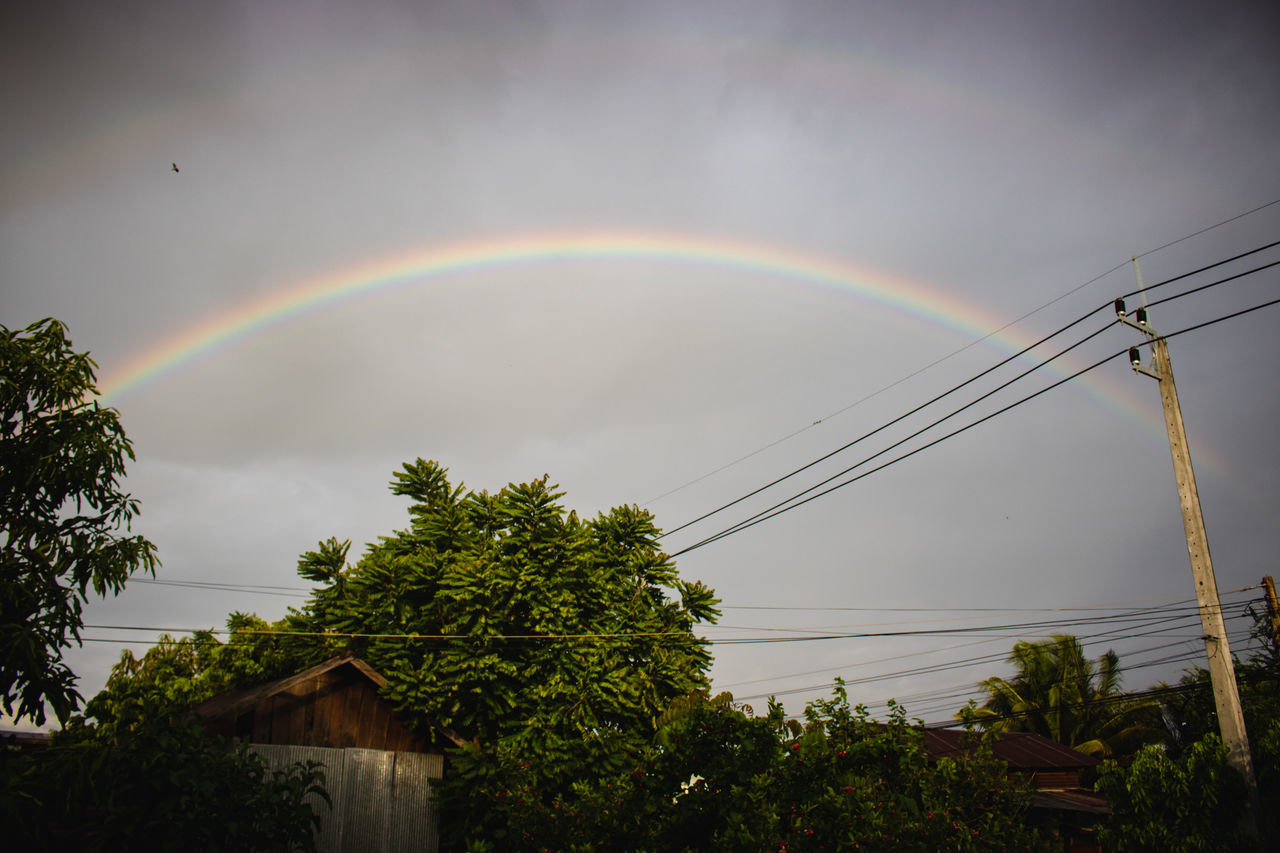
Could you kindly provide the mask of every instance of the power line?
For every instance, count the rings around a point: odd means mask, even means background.
[[[698,639],[687,632],[590,632],[503,634],[444,634],[373,632],[351,632],[272,630],[198,629],[167,626],[152,626],[87,624],[86,629],[191,634],[199,633],[217,636],[352,639],[386,639],[410,641],[444,640],[448,641],[573,640],[621,640],[655,638],[665,638],[681,640]],[[914,636],[928,636],[1033,630],[1078,625],[1090,625],[1126,621],[1149,622],[1155,615],[1165,619],[1185,617],[1166,615],[1171,608],[1148,608],[1141,610],[1092,616],[1069,620],[1043,620],[990,625],[947,627],[893,631],[856,631],[807,635],[796,637],[745,637],[707,638],[707,642],[721,645],[751,643],[804,642],[832,640]]]
[[[837,477],[849,472],[865,463],[869,459],[854,465],[813,487],[797,494],[730,527],[671,554],[675,557],[692,551],[780,515],[895,464],[1029,401],[1069,381],[1102,365],[1126,350],[1112,354],[1036,392],[969,424],[835,486],[816,493],[794,504],[786,505]]]
[[[1138,258],[1146,257],[1157,252],[1216,229],[1220,227],[1248,216],[1280,203],[1280,199],[1276,199],[1234,216],[1162,245],[1136,256]],[[1120,267],[1126,265],[1122,263]]]
[[[970,378],[952,387],[922,404],[816,459],[732,501],[665,532],[664,537],[680,531],[754,496],[818,464],[898,423],[993,372],[1044,343],[1087,319],[1110,305],[1109,303],[1093,310],[1067,325]],[[1011,383],[1006,383],[995,390],[999,390]],[[972,405],[985,397],[979,397]],[[1012,382],[1027,374],[1023,373]],[[1038,369],[1043,363],[1031,369]]]
[[[942,653],[953,650],[996,642],[1000,638],[992,637],[972,642],[911,652],[868,661],[855,661],[802,672],[793,672],[742,681],[721,684],[725,688],[850,669],[856,667],[902,659]],[[1149,608],[1144,612],[1154,612],[1161,610],[1181,609],[1195,602],[1195,598],[1172,599],[1162,606]],[[1256,597],[1221,605],[1223,609],[1258,602]],[[1113,634],[1109,631],[1078,638],[1084,641],[1092,641]],[[1256,585],[1223,592],[1225,596],[1259,589]],[[957,661],[990,662],[990,654]],[[1043,612],[1091,610],[1095,608],[1055,608]],[[1064,621],[1060,627],[1070,627],[1078,623]],[[1002,651],[994,657],[1007,656],[1008,652]]]
[[[1206,689],[1206,685],[1196,684],[1188,684],[1166,685],[1141,691],[1127,692],[1111,698],[1107,704],[1120,704],[1142,699],[1153,699],[1193,692]],[[999,714],[989,717],[984,721],[995,721],[1030,717],[1035,711],[1012,711],[1003,714]],[[1077,710],[1096,703],[1081,701],[1060,704],[1060,709]],[[1258,673],[1245,680],[1258,681],[1268,681],[1277,680],[1277,676]],[[961,721],[954,721],[927,726],[925,728],[951,728],[962,725]]]
[[[878,472],[1005,413],[1097,368],[1127,351],[1127,349],[1109,355],[1035,392],[962,427],[847,480],[797,501],[803,495],[860,466],[873,457],[848,468],[828,479],[742,521],[713,535],[672,553],[672,557],[684,554],[778,516]],[[1161,336],[1166,339],[1227,321],[1280,303],[1280,299],[1275,299],[1175,331]],[[1149,345],[1149,340],[1139,345]]]
[[[1165,655],[1153,660],[1133,661],[1136,657],[1153,652],[1162,652],[1181,646],[1188,646],[1193,641],[1186,639],[1175,639],[1169,642],[1136,650],[1126,650],[1124,659],[1128,662],[1118,667],[1116,672],[1120,674],[1178,661],[1186,661],[1192,658],[1203,658],[1203,648],[1184,649],[1181,653],[1174,655]],[[963,684],[914,694],[896,695],[895,700],[914,700],[918,702],[929,702],[949,700],[975,693],[981,689],[980,684],[971,684],[963,690]],[[961,692],[946,693],[942,691],[957,691]],[[1243,615],[1231,618],[1242,619]],[[1177,630],[1173,628],[1164,630]]]
[[[664,532],[664,538],[740,503],[813,467],[900,422],[986,376],[1067,331],[1100,311],[1111,307],[1112,303],[1108,302],[1082,315],[1073,321],[981,372],[950,388],[920,405],[798,468],[725,504]],[[1079,346],[1111,326],[1107,326],[1079,341],[935,422],[876,454],[880,455],[902,444],[996,393]],[[1227,258],[1154,284],[1143,290],[1150,291],[1279,245],[1280,240]],[[1226,283],[1280,264],[1275,262],[1166,298],[1163,302]],[[836,475],[838,477],[876,457],[872,456]],[[831,481],[829,479],[809,488],[813,489]]]
[[[290,597],[306,597],[308,591],[293,587],[231,584],[208,581],[192,581],[134,578],[128,580],[128,584],[141,584],[179,587],[189,589],[200,589],[224,592],[237,592]]]
[[[845,685],[859,685],[967,668],[972,666],[1007,662],[1010,652],[995,653],[953,661],[947,661],[909,669],[844,680]],[[1195,619],[1197,614],[1189,613],[1153,619],[1144,625],[1134,626],[1077,637],[1082,645],[1133,627],[1142,628],[1161,623],[1180,623],[1149,632],[1130,634],[1119,639],[1129,639],[1185,628],[1187,622]],[[819,690],[829,689],[836,683],[832,681],[819,684],[813,684],[777,691],[747,695],[742,699],[754,699],[769,696],[791,695]]]
[[[1280,245],[1280,241],[1276,241],[1199,268],[1123,294],[1121,298],[1128,298],[1158,289],[1198,274],[1264,251]],[[1160,300],[1160,302],[1168,301],[1208,287],[1215,286],[1276,265],[1276,263],[1272,263],[1226,278],[1181,294]],[[1159,303],[1151,303],[1148,307]]]
[[[975,666],[1008,662],[1009,652],[993,654],[927,665],[911,669],[841,680],[845,686],[856,686],[913,677]],[[836,685],[835,680],[818,684],[734,697],[744,700],[750,700],[828,690]],[[1140,669],[1203,655],[1203,651],[1190,650],[1186,653],[1160,659],[1118,667],[1118,672]],[[1185,625],[1177,624],[1152,631],[1128,635],[1119,639],[1135,639],[1139,637],[1155,635],[1181,629]],[[1177,640],[1171,643],[1166,643],[1127,654],[1134,655],[1170,648],[1185,644],[1187,640]],[[1108,631],[1090,636],[1076,637],[1086,646],[1099,639],[1117,632]],[[928,700],[935,698],[932,693],[916,694],[917,699]],[[1173,618],[1184,622],[1196,618],[1193,614]],[[976,693],[981,687],[976,683],[973,690],[961,694]]]
[[[737,458],[644,502],[641,506],[647,506],[702,481],[795,437],[830,419],[838,416],[884,393],[1016,325],[1047,308],[1114,273],[1132,261],[1126,260],[988,333],[835,411]],[[1134,256],[1133,259],[1143,258],[1253,214],[1280,203],[1280,199],[1276,199]]]

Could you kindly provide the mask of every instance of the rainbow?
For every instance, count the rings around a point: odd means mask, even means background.
[[[921,284],[875,270],[777,248],[713,238],[635,231],[602,231],[495,237],[407,251],[306,279],[244,303],[183,330],[105,373],[100,392],[105,402],[114,403],[150,383],[245,339],[312,313],[324,311],[371,294],[417,285],[425,281],[488,269],[560,262],[607,261],[650,261],[737,270],[855,296],[933,324],[972,340],[982,338],[1009,353],[1025,347],[1031,340],[1010,329],[992,336],[991,332],[1005,324],[998,316]],[[1110,407],[1153,428],[1160,428],[1149,414],[1134,407],[1130,396],[1108,391],[1096,380],[1088,387]]]
[[[100,391],[104,401],[113,402],[190,363],[242,340],[310,313],[327,310],[362,297],[449,276],[488,269],[558,262],[607,261],[654,261],[737,270],[799,282],[826,289],[847,292],[975,339],[1002,325],[1001,320],[969,304],[902,278],[775,248],[721,240],[645,232],[594,232],[505,237],[471,241],[406,252],[322,274],[251,300],[190,327],[137,354],[105,375]],[[1004,339],[996,341],[1010,349],[1021,346],[1016,340]]]

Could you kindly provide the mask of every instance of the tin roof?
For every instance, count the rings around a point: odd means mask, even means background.
[[[1113,812],[1108,800],[1105,796],[1080,788],[1056,790],[1037,790],[1032,792],[1031,805],[1034,808],[1052,809],[1062,811],[1071,811],[1102,815]]]
[[[0,734],[0,746],[25,749],[36,748],[41,748],[49,746],[51,739],[50,733],[46,731],[12,730],[2,730]]]
[[[1099,760],[1038,734],[1025,732],[1000,733],[993,744],[994,754],[1015,770],[1078,769],[1099,765]],[[927,728],[923,730],[925,751],[933,758],[941,758],[959,754],[976,735],[968,732],[947,729]]]

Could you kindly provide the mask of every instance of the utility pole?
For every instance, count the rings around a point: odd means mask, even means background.
[[[1129,359],[1134,371],[1154,378],[1158,381],[1184,524],[1221,737],[1229,752],[1228,761],[1242,776],[1248,789],[1251,808],[1246,818],[1245,828],[1254,838],[1258,837],[1257,826],[1258,791],[1234,670],[1193,469],[1166,341],[1149,326],[1145,307],[1136,310],[1133,319],[1128,318],[1123,299],[1116,299],[1115,308],[1119,321],[1143,333],[1149,340],[1153,356],[1152,367],[1143,366],[1139,348],[1129,348]]]
[[[1268,575],[1261,580],[1265,591],[1269,621],[1268,625],[1270,632],[1274,652],[1277,660],[1280,660],[1280,602],[1277,598],[1276,586],[1273,577]]]

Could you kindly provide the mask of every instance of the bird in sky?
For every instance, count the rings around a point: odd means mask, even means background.
[[[177,165],[175,161],[173,164],[172,162],[172,171],[176,173],[180,171],[178,166]]]

